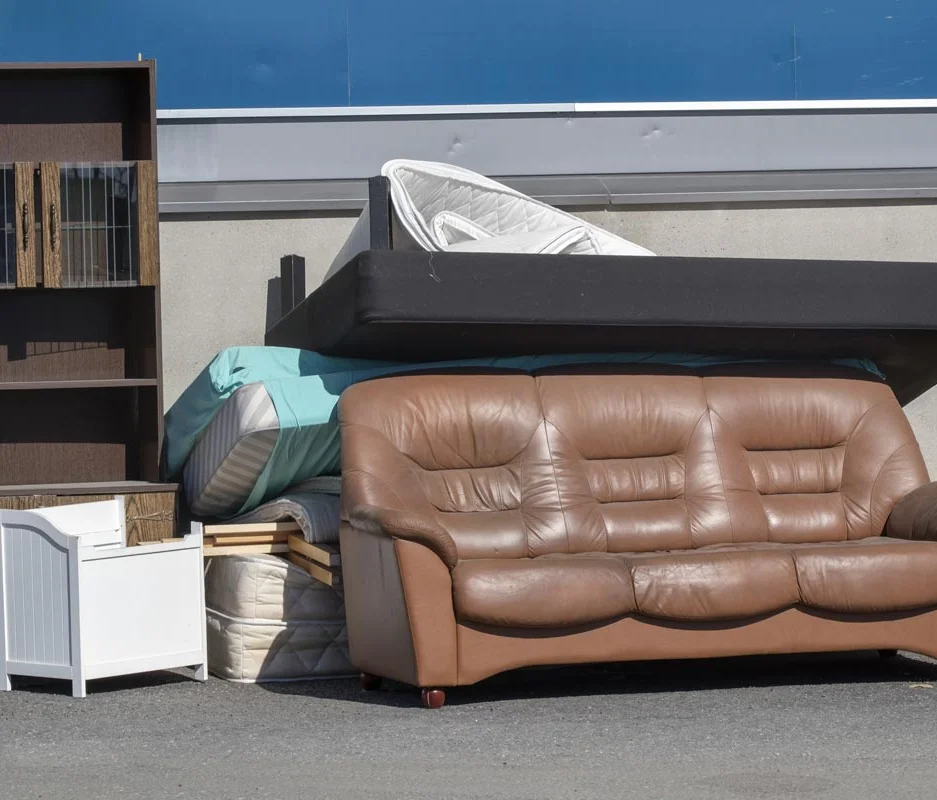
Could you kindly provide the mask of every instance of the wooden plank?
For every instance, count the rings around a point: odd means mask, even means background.
[[[175,492],[156,492],[152,493],[130,493],[124,495],[127,522],[128,544],[144,541],[156,541],[175,535],[177,495]]]
[[[136,166],[137,174],[138,202],[137,206],[138,216],[139,268],[139,285],[154,286],[158,284],[159,270],[158,207],[158,191],[156,161],[138,161]]]
[[[290,552],[289,557],[290,562],[303,569],[315,579],[329,586],[333,587],[341,584],[341,576],[339,572],[333,571],[314,562],[308,559],[296,552]]]
[[[132,480],[123,481],[105,481],[89,483],[63,483],[6,485],[0,486],[0,496],[51,495],[58,495],[72,497],[80,495],[116,495],[154,493],[168,493],[174,495],[178,490],[178,484],[168,483],[154,483]]]
[[[289,552],[289,548],[287,544],[266,544],[264,545],[214,546],[204,546],[203,549],[206,556],[224,556],[244,554],[284,554]]]
[[[300,527],[294,522],[275,522],[271,523],[214,524],[205,525],[204,534],[214,536],[230,534],[237,535],[299,531]]]
[[[287,543],[288,533],[275,533],[273,534],[239,535],[234,535],[226,534],[222,535],[206,536],[206,541],[210,539],[213,540],[215,546],[233,546],[259,544],[283,544]]]
[[[59,288],[63,285],[62,276],[63,269],[61,225],[60,166],[55,162],[43,162],[40,167],[43,210],[43,286],[53,288]]]
[[[37,282],[36,273],[36,249],[34,179],[35,164],[29,162],[14,164],[15,180],[15,214],[16,284],[18,288],[35,287]]]
[[[176,503],[176,492],[124,494],[127,537],[128,546],[144,542],[157,542],[173,537],[176,525],[175,513]],[[113,499],[116,494],[76,495],[24,494],[19,496],[7,495],[0,495],[0,508],[15,510],[29,510]]]
[[[64,390],[86,388],[121,388],[154,387],[158,385],[158,379],[107,379],[32,381],[20,381],[4,383],[0,383],[0,391]]]
[[[337,548],[327,545],[315,544],[307,543],[302,537],[295,535],[290,535],[288,539],[289,545],[291,550],[327,567],[335,567],[340,566],[341,562],[340,554]]]

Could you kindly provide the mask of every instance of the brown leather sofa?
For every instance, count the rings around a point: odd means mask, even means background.
[[[581,374],[410,376],[370,381],[347,389],[340,402],[344,516],[341,545],[351,657],[368,688],[387,677],[422,687],[424,706],[442,706],[445,687],[470,684],[504,670],[530,665],[869,649],[908,650],[937,657],[937,494],[904,414],[887,385],[855,376],[818,378],[683,374],[640,375],[585,372]]]

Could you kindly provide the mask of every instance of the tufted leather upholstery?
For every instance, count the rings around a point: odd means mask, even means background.
[[[447,586],[448,596],[425,597],[403,560],[397,565],[411,627],[411,652],[434,652],[442,646],[419,639],[419,619],[427,602],[448,605],[456,640],[463,625],[502,629],[502,637],[527,629],[565,637],[582,628],[633,616],[648,624],[707,624],[749,621],[797,608],[849,615],[896,613],[937,607],[937,526],[921,509],[937,509],[937,501],[918,497],[927,477],[921,454],[902,411],[887,385],[867,380],[730,375],[584,373],[572,375],[430,375],[388,378],[356,385],[344,393],[340,407],[343,456],[344,550],[358,533],[407,541],[436,553],[433,584]],[[354,604],[357,582],[376,579],[345,563],[352,658],[356,652],[355,614],[367,614],[367,603]],[[909,494],[917,498],[909,511],[898,510],[885,538],[882,533],[895,505]],[[902,541],[913,537],[924,525],[928,541]],[[420,680],[420,664],[402,680]],[[472,656],[459,652],[457,664]]]
[[[365,391],[343,395],[342,433],[343,491],[351,500],[346,509],[367,505],[406,511],[433,521],[453,539],[460,558],[520,558],[565,550],[567,536],[535,382],[524,376],[420,376],[368,382]]]

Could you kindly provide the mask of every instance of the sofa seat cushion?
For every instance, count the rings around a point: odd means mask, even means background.
[[[678,621],[720,621],[750,618],[779,611],[798,604],[800,600],[796,571],[789,552],[784,549],[762,549],[739,546],[642,554],[622,554],[618,556],[631,570],[638,614],[650,617]]]
[[[937,542],[911,541],[881,537],[871,537],[861,540],[797,547],[793,551],[803,605],[820,610],[847,613],[878,613],[903,611],[937,606]]]
[[[452,571],[454,605],[458,619],[497,626],[523,628],[555,628],[581,625],[610,620],[634,612],[636,608],[630,573],[626,564],[614,557],[598,553],[594,555],[554,556],[530,559],[481,559],[462,561]]]

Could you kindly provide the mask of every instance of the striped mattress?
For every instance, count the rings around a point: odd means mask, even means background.
[[[200,517],[226,517],[237,512],[250,494],[273,452],[279,433],[279,420],[274,404],[263,383],[251,383],[235,391],[219,410],[188,458],[183,474],[183,483],[187,500],[193,514]]]

